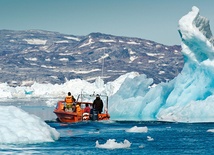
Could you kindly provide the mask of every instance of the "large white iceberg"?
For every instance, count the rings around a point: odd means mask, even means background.
[[[214,63],[213,59],[214,55],[213,38],[209,25],[209,21],[205,18],[199,15],[199,9],[194,6],[190,12],[179,20],[179,31],[182,41],[182,51],[184,56],[185,64],[183,69],[179,75],[174,79],[166,83],[160,83],[157,87],[149,89],[153,79],[149,79],[142,75],[131,79],[127,79],[121,86],[118,92],[112,96],[110,104],[111,119],[134,120],[158,120],[167,121],[190,122],[214,122],[214,115],[213,111],[214,107]]]
[[[44,122],[38,117],[33,115],[31,115],[20,109],[16,107],[12,106],[0,106],[0,142],[1,144],[12,143],[31,143],[48,142],[52,142],[58,139],[59,137],[59,133],[53,128],[48,125]]]

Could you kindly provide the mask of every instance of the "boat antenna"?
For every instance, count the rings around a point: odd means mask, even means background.
[[[102,68],[102,76],[101,76],[103,79],[103,75],[104,65],[104,59],[103,57]]]
[[[102,59],[102,73],[101,78],[103,78],[104,70],[104,65],[105,53],[105,49],[104,51],[104,55]]]

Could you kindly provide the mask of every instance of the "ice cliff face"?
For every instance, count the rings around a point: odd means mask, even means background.
[[[209,25],[209,21],[205,18],[199,15],[199,10],[197,7],[193,7],[191,12],[190,12],[179,20],[179,31],[182,41],[182,50],[185,61],[184,67],[180,74],[174,79],[166,83],[161,83],[154,88],[148,88],[153,81],[142,75],[131,79],[127,79],[118,91],[112,98],[109,109],[112,119],[133,120],[156,120],[167,121],[190,122],[214,122],[214,115],[213,111],[214,107],[214,74],[213,70],[214,64],[213,59],[214,55],[213,38]],[[130,93],[127,93],[127,89]]]

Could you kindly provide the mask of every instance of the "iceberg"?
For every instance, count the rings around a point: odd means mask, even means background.
[[[147,133],[148,131],[148,127],[144,126],[146,127],[139,127],[135,126],[131,128],[126,130],[126,132],[131,132],[136,133],[134,132],[139,133]]]
[[[118,143],[117,143],[115,139],[110,139],[104,144],[99,144],[98,140],[97,142],[96,140],[96,147],[95,145],[96,148],[109,149],[117,149],[130,148],[131,144],[128,140],[125,139],[123,144],[122,142]]]
[[[91,94],[95,93],[96,94],[105,94],[109,96],[110,96],[116,93],[126,78],[133,78],[140,75],[136,72],[132,72],[122,75],[114,81],[104,84],[104,82],[102,78],[101,77],[97,77],[96,81],[93,83],[88,82],[84,80],[79,79],[75,79],[67,80],[65,83],[61,84],[41,84],[33,81],[31,86],[23,86],[11,87],[6,83],[0,83],[0,96],[1,100],[15,99],[23,99],[27,97],[30,98],[60,98],[60,96],[63,100],[65,96],[69,91],[73,95],[77,97],[78,94],[82,93]],[[57,103],[54,103],[54,107],[55,105]]]
[[[126,79],[118,91],[111,97],[109,110],[111,114],[111,119],[120,120],[148,120],[161,121],[184,122],[214,122],[214,115],[213,111],[214,107],[214,59],[213,37],[209,25],[209,20],[204,17],[200,16],[198,7],[193,6],[191,11],[179,20],[178,29],[182,41],[181,45],[185,63],[181,73],[174,79],[168,82],[159,84],[155,87],[148,87],[152,84],[153,80],[148,78],[144,75],[137,76],[132,79]]]
[[[44,122],[38,117],[33,115],[31,115],[20,109],[14,106],[0,106],[0,119],[1,117],[0,124],[0,144],[17,143],[33,143],[50,142],[54,142],[54,141],[59,139],[59,135],[60,135],[56,130],[48,125]]]

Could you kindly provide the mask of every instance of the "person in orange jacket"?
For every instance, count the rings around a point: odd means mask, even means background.
[[[65,104],[66,102],[65,109],[69,111],[70,111],[72,107],[72,104],[77,100],[73,97],[74,96],[70,94],[72,93],[68,92],[68,94],[65,98]]]
[[[79,104],[77,104],[76,107],[76,112],[78,116],[82,116],[82,110]]]

